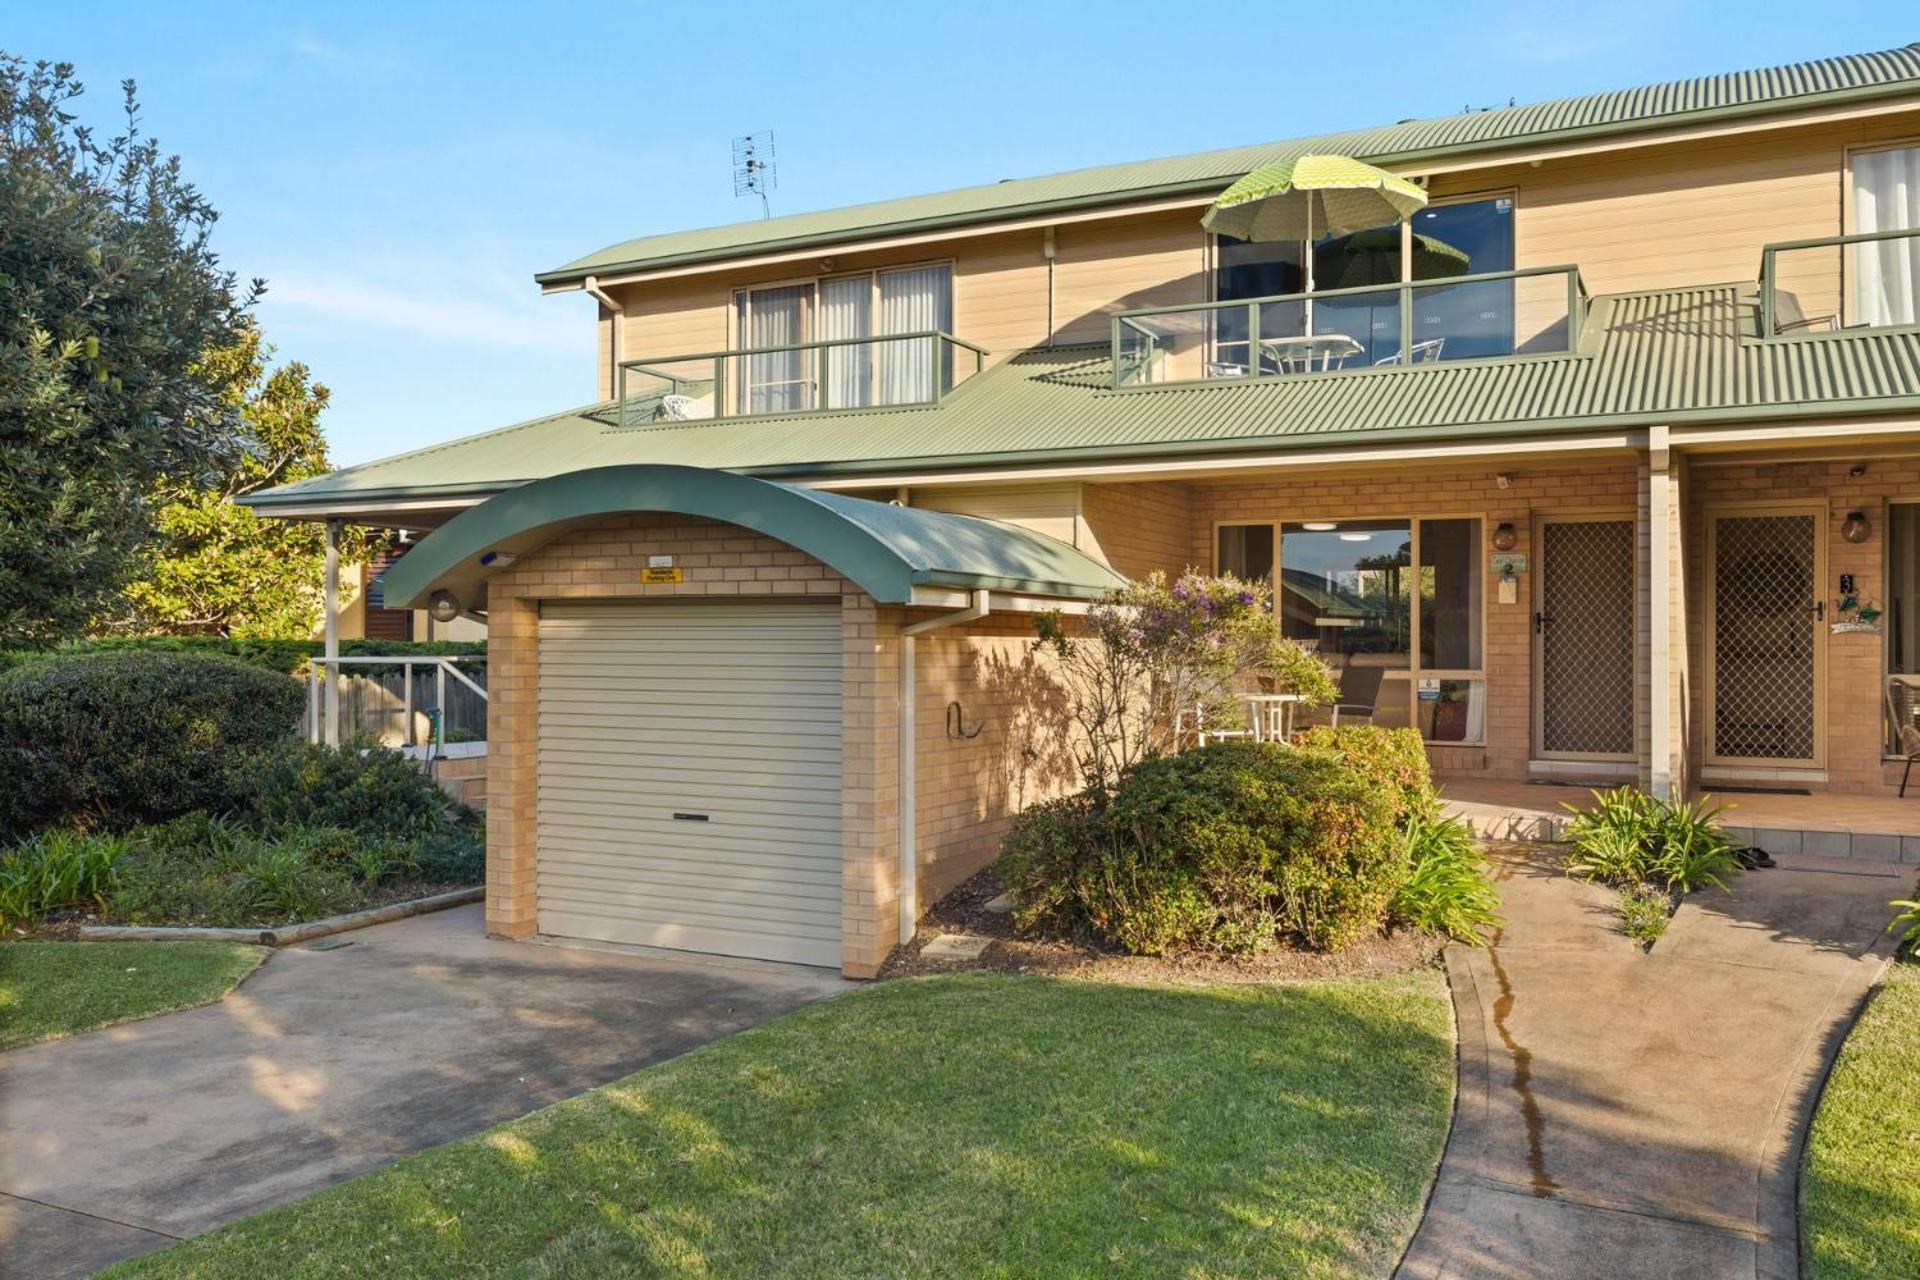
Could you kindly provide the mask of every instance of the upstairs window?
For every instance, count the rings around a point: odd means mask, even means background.
[[[1853,244],[1849,266],[1852,279],[1847,320],[1849,324],[1871,326],[1920,324],[1920,236]],[[1852,153],[1851,206],[1855,233],[1920,229],[1920,145]]]
[[[735,294],[735,344],[756,353],[745,358],[734,412],[765,414],[926,402],[951,383],[948,345],[931,338],[874,341],[889,335],[952,331],[952,270],[947,263],[818,278],[810,281],[739,290]]]

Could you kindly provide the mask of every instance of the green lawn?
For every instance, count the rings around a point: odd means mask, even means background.
[[[803,1010],[565,1103],[109,1271],[111,1277],[682,1277],[1377,1277],[1387,1273],[1414,1227],[1447,1130],[1454,1075],[1450,1015],[1442,977],[1428,972],[1383,979],[1224,989],[1131,988],[1082,981],[978,974],[883,983]]]
[[[1809,1280],[1883,1280],[1888,1277],[1920,1275],[1920,964],[1895,965],[1847,1040],[1828,1083],[1809,1141],[1802,1198],[1803,1242]]]
[[[261,962],[267,950],[256,946],[214,942],[122,942],[96,943],[20,941],[0,945],[0,1050],[215,1000],[226,994]]]

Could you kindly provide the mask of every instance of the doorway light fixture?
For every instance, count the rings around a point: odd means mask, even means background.
[[[1856,510],[1847,513],[1841,531],[1843,539],[1850,544],[1864,543],[1871,536],[1871,527],[1864,512]]]
[[[1512,523],[1503,521],[1496,526],[1491,535],[1491,543],[1494,549],[1503,552],[1511,551],[1517,543],[1517,533]]]
[[[1338,535],[1340,540],[1348,542],[1365,542],[1370,540],[1372,536],[1370,533],[1360,532],[1346,532]]]

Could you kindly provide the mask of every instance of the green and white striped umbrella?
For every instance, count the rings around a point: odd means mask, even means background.
[[[1402,220],[1427,204],[1427,193],[1415,183],[1358,160],[1341,155],[1307,155],[1258,168],[1235,182],[1210,207],[1201,221],[1208,231],[1250,241],[1312,240],[1324,235],[1343,235]]]

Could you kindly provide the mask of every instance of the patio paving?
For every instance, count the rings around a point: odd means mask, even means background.
[[[1905,798],[1887,795],[1796,794],[1783,792],[1746,792],[1706,789],[1715,803],[1724,806],[1723,820],[1737,836],[1774,854],[1804,854],[1920,864],[1920,783]],[[1448,808],[1466,819],[1486,839],[1555,840],[1568,816],[1563,804],[1587,804],[1591,790],[1618,785],[1607,781],[1589,785],[1466,778],[1440,779]]]
[[[1906,896],[1918,871],[1894,864],[1802,856],[1735,878],[1731,894],[1710,890],[1686,898],[1664,938],[1647,954],[1615,929],[1612,891],[1564,876],[1553,853],[1535,849],[1501,857],[1505,926],[1491,949],[1449,948],[1446,957],[1460,1031],[1460,1088],[1456,1117],[1427,1216],[1398,1271],[1399,1280],[1608,1280],[1684,1276],[1691,1280],[1793,1280],[1798,1276],[1795,1189],[1801,1146],[1820,1083],[1852,1018],[1892,952],[1887,899]]]

